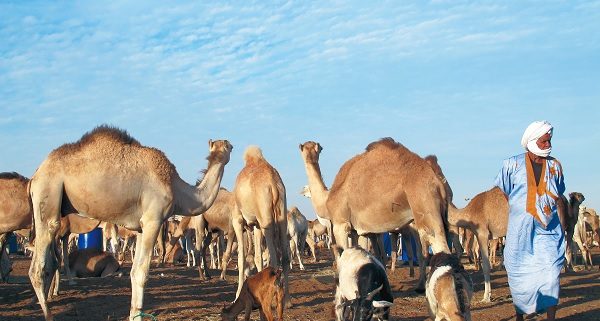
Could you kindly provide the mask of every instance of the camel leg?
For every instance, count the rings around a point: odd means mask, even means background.
[[[138,234],[138,238],[136,244],[136,255],[131,268],[131,280],[132,296],[129,320],[134,321],[134,317],[141,312],[143,305],[143,301],[144,289],[147,281],[149,268],[151,260],[151,256],[153,248],[162,225],[162,221],[145,221],[143,217],[142,220],[143,232]]]
[[[482,268],[484,276],[485,288],[484,294],[482,302],[491,302],[491,292],[490,269],[490,263],[487,244],[489,240],[489,231],[484,231],[486,232],[480,231],[482,232],[477,233],[477,240],[479,244],[480,258],[481,258]]]
[[[385,253],[383,247],[383,240],[382,242],[383,235],[381,234],[377,234],[371,233],[367,236],[370,241],[373,248],[373,251],[375,255],[380,261],[384,267],[387,265]]]
[[[306,239],[306,243],[309,247],[312,255],[313,257],[313,263],[315,263],[317,262],[316,251],[316,244],[312,236],[311,235],[307,235]]]
[[[301,257],[301,253],[302,253],[300,249],[301,248],[300,244],[301,240],[301,236],[297,236],[295,241],[294,242],[295,253],[297,257],[300,270],[304,271],[305,270],[305,266],[303,264]],[[290,260],[290,264],[291,262],[293,260]],[[291,263],[290,266],[291,268]]]
[[[225,280],[226,271],[228,263],[229,260],[231,255],[235,234],[233,233],[228,233],[226,249],[222,257],[221,266],[222,264],[222,272],[220,278],[221,280]]]
[[[255,226],[254,229],[253,233],[254,239],[254,261],[258,272],[261,272],[264,266],[263,265],[263,252],[262,245],[263,231],[257,226]],[[277,256],[271,255],[271,259],[275,259],[276,257]]]
[[[391,271],[395,271],[396,266],[398,257],[397,255],[398,245],[398,241],[399,237],[398,233],[392,232],[390,232],[390,239],[392,247],[391,252]]]
[[[429,256],[429,244],[427,240],[427,236],[426,236],[424,231],[419,230],[417,231],[418,237],[414,237],[417,244],[417,252],[419,256],[418,259],[420,276],[415,290],[418,293],[424,293],[425,291],[426,274],[427,264],[426,260]]]
[[[53,321],[53,316],[47,304],[47,298],[52,280],[58,267],[58,263],[53,248],[55,246],[54,235],[60,225],[59,220],[52,221],[47,224],[39,217],[39,212],[34,205],[34,211],[36,211],[35,219],[36,237],[35,241],[36,247],[29,270],[29,276],[46,321]]]
[[[208,271],[208,266],[206,260],[206,250],[208,246],[211,241],[211,235],[206,230],[204,224],[201,223],[199,227],[196,230],[196,253],[195,253],[198,268],[201,280],[205,280],[210,279],[210,275]]]
[[[238,244],[237,248],[238,252],[238,286],[235,299],[239,297],[242,287],[243,283],[245,279],[246,251],[243,232],[244,228],[244,223],[243,219],[239,210],[235,209],[237,211],[237,215],[232,215],[232,223],[235,233]]]
[[[414,263],[415,253],[414,253],[412,244],[410,234],[404,233],[401,238],[407,253],[406,254],[408,260],[409,266],[409,275],[410,277],[414,277]],[[419,263],[423,260],[422,255],[418,260]],[[420,250],[416,252],[420,253]],[[414,238],[415,240],[419,238]],[[419,248],[421,247],[416,247]]]
[[[290,308],[292,307],[291,297],[289,293],[289,264],[290,260],[289,255],[287,251],[281,251],[281,266],[283,267],[284,285],[283,283],[284,291],[284,297],[285,307]],[[279,212],[283,214],[278,216],[284,218],[274,224],[278,224],[278,230],[279,234],[277,238],[273,239],[273,245],[274,247],[277,240],[277,246],[283,248],[289,248],[289,240],[287,236],[287,223],[285,213],[287,212],[283,209],[279,209]],[[276,255],[274,251],[272,255]]]
[[[76,283],[73,279],[71,274],[69,260],[68,244],[69,238],[70,233],[66,233],[62,238],[62,256],[65,273],[66,277],[68,281],[69,285],[76,285]],[[56,283],[57,283],[57,285],[55,291],[56,296],[58,294],[59,282],[59,278]]]
[[[336,243],[332,247],[334,251],[336,261],[338,260],[341,253],[340,250],[348,248],[348,236],[350,233],[351,227],[349,223],[344,223],[340,224],[333,224],[333,234],[335,238]]]

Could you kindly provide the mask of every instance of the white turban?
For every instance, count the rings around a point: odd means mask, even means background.
[[[551,151],[551,147],[545,150],[541,150],[537,145],[537,140],[542,136],[548,133],[552,136],[553,126],[549,122],[545,121],[533,121],[527,128],[524,133],[522,137],[521,142],[522,147],[538,156],[547,157]]]

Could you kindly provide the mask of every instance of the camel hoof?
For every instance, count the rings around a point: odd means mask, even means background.
[[[484,303],[491,303],[491,301],[490,297],[485,297],[479,302]]]

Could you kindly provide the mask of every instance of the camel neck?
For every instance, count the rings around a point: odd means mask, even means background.
[[[177,214],[188,216],[198,215],[206,211],[213,203],[218,193],[224,170],[224,164],[220,163],[211,164],[201,182],[197,187],[188,184],[177,176],[173,184],[175,198],[175,202],[179,211]]]

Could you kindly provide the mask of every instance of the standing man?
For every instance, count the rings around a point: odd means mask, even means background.
[[[559,220],[557,203],[560,196],[564,193],[565,189],[562,167],[559,161],[549,156],[551,152],[552,125],[546,121],[537,121],[530,124],[524,132],[521,143],[526,152],[504,160],[502,168],[494,183],[503,190],[509,202],[509,216],[504,255],[504,264],[507,270],[509,286],[516,311],[516,321],[522,321],[524,314],[547,312],[547,320],[554,321],[558,303],[560,282],[559,275],[564,262],[565,244],[563,231]]]

